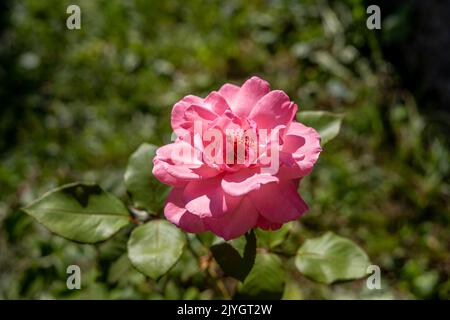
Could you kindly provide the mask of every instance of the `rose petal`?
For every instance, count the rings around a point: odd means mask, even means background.
[[[241,197],[233,197],[225,193],[224,192],[221,187],[219,178],[214,178],[203,181],[195,181],[191,182],[184,188],[183,195],[183,200],[186,205],[186,209],[192,213],[201,217],[213,217],[218,218],[236,209],[242,199]]]
[[[263,186],[258,190],[251,193],[249,195],[260,214],[269,221],[273,223],[280,223],[282,224],[299,218],[302,214],[308,210],[308,208],[306,204],[297,192],[297,185],[292,181],[282,181],[284,182],[267,184]]]
[[[266,184],[273,182],[278,182],[278,178],[267,173],[261,173],[259,168],[246,168],[232,173],[228,173],[223,177],[221,185],[224,191],[228,194],[232,196],[241,196],[246,194],[251,191],[259,189],[261,185]]]
[[[220,218],[205,218],[204,222],[209,230],[222,237],[226,240],[236,238],[244,234],[255,226],[257,222],[259,216],[257,211],[255,207],[250,200],[246,197],[244,197],[241,202],[238,208],[233,211],[228,213]]]
[[[219,174],[221,172],[216,168],[210,167],[202,161],[201,156],[191,145],[183,141],[179,141],[164,146],[157,149],[155,158],[153,159],[154,166],[152,171],[156,178],[162,182],[174,186],[180,186],[185,184],[189,181],[205,179],[213,177]]]
[[[297,110],[297,105],[289,100],[291,99],[281,90],[273,90],[259,100],[251,111],[249,118],[253,120],[257,123],[259,129],[267,129],[274,128],[280,125],[288,125],[294,117]]]
[[[322,149],[320,145],[320,136],[314,129],[306,126],[298,122],[292,122],[286,134],[282,148],[282,152],[291,156],[289,157],[283,156],[282,160],[286,164],[281,166],[278,175],[281,180],[298,178],[303,177],[310,173],[319,156]]]
[[[236,97],[240,89],[240,87],[232,84],[226,83],[228,84],[225,84],[220,88],[218,92],[227,102],[230,107],[233,104]]]
[[[172,110],[171,117],[171,124],[172,128],[176,133],[184,131],[184,127],[186,123],[185,112],[187,108],[194,104],[202,105],[203,99],[199,97],[191,95],[186,96],[174,105]]]
[[[272,231],[279,230],[277,229],[281,228],[282,224],[278,223],[273,223],[268,220],[261,215],[260,214],[257,223],[257,227],[258,227],[264,230],[268,231],[268,230]]]
[[[187,211],[183,204],[182,197],[182,193],[183,189],[175,188],[170,191],[164,209],[164,214],[167,219],[184,230],[188,232],[196,233],[205,231],[205,226],[201,219],[197,216]]]
[[[163,166],[166,171],[172,176],[179,179],[188,181],[199,180],[210,178],[214,177],[220,173],[220,171],[214,168],[208,167],[207,165],[197,168],[192,168],[188,166],[184,165],[171,165],[164,162]]]
[[[219,92],[213,91],[206,97],[204,101],[205,105],[218,115],[222,115],[225,111],[230,110],[229,105],[227,102],[226,98],[222,96]]]
[[[153,164],[152,174],[161,182],[167,185],[178,187],[184,186],[187,182],[187,181],[179,179],[173,176],[169,173],[168,174],[167,170],[165,166],[167,164],[161,160],[155,158],[153,161],[154,166]]]
[[[184,124],[184,128],[193,127],[194,121],[199,121],[208,122],[212,121],[216,119],[218,115],[213,111],[203,106],[202,106],[194,104],[186,108],[184,116],[187,122],[187,123]]]
[[[231,102],[230,107],[235,114],[242,118],[247,117],[250,113],[252,109],[259,100],[270,91],[269,84],[265,81],[257,77],[252,77],[243,84],[232,103]]]
[[[156,158],[163,161],[168,163],[173,164],[187,165],[193,168],[199,167],[203,164],[201,160],[201,156],[200,152],[187,142],[182,140],[177,140],[176,142],[165,145],[161,147],[156,150]]]

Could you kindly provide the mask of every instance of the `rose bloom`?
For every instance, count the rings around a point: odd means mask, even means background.
[[[205,98],[189,95],[174,105],[171,117],[171,124],[177,139],[172,143],[159,148],[154,159],[153,175],[163,183],[173,187],[168,196],[164,209],[165,217],[170,221],[185,231],[195,233],[210,231],[227,240],[241,236],[251,229],[257,227],[266,230],[276,230],[285,223],[297,219],[308,210],[307,205],[300,196],[297,191],[301,178],[310,173],[321,152],[320,137],[315,130],[296,121],[297,105],[281,90],[271,90],[267,82],[257,77],[252,77],[240,87],[232,84],[225,84],[217,91],[213,91]]]

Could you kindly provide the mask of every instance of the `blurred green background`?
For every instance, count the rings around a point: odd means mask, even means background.
[[[151,281],[133,269],[124,254],[126,237],[122,235],[99,246],[75,244],[53,235],[19,209],[52,187],[74,181],[95,181],[122,198],[127,198],[122,179],[128,157],[142,141],[160,145],[170,140],[170,112],[173,104],[187,94],[205,95],[226,82],[240,83],[253,75],[258,75],[289,94],[302,110],[327,110],[346,114],[340,135],[326,146],[313,173],[302,182],[301,193],[311,208],[306,216],[292,225],[293,232],[286,246],[331,230],[360,244],[382,271],[382,290],[367,290],[364,280],[327,286],[314,283],[295,272],[289,275],[285,298],[311,299],[318,298],[450,299],[450,240],[449,183],[448,113],[405,82],[405,75],[386,57],[398,43],[409,41],[408,7],[389,9],[388,16],[383,13],[383,30],[373,31],[366,29],[366,4],[360,0],[332,1],[198,1],[57,0],[2,1],[0,12],[0,234],[0,299],[102,298],[125,299],[208,299],[221,297],[206,280],[196,260],[187,252],[169,275],[157,282]],[[78,264],[82,270],[82,290],[69,291],[66,287],[66,266]],[[81,8],[82,30],[66,29],[66,7],[77,3]]]

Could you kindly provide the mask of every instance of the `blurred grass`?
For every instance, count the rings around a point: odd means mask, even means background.
[[[186,94],[205,95],[226,82],[239,83],[254,74],[269,80],[273,88],[284,89],[302,110],[327,110],[346,114],[341,134],[326,146],[312,175],[303,180],[299,190],[312,209],[300,222],[293,225],[295,231],[283,245],[285,250],[294,250],[304,239],[330,230],[356,240],[382,270],[382,291],[365,290],[364,281],[326,286],[315,284],[295,273],[290,275],[288,298],[450,298],[449,152],[446,137],[437,135],[409,92],[403,89],[393,68],[383,60],[378,34],[365,28],[365,6],[361,0],[333,1],[163,1],[124,0],[84,1],[47,1],[26,0],[19,2],[6,2],[1,18],[0,67],[0,158],[0,298],[214,298],[214,293],[189,251],[180,263],[158,283],[150,281],[131,268],[124,252],[126,235],[96,247],[71,243],[52,235],[18,209],[52,187],[77,180],[95,181],[121,197],[126,198],[122,177],[128,156],[143,141],[160,145],[170,140],[170,111],[173,104]],[[67,291],[65,269],[69,264],[79,264],[82,270],[83,289],[76,292]],[[82,30],[66,30],[66,6],[76,3],[82,9]]]

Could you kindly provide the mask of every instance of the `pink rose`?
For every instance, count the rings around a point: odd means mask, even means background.
[[[270,91],[269,83],[257,77],[252,77],[240,87],[232,84],[225,84],[217,91],[212,92],[205,98],[189,95],[174,105],[171,118],[171,124],[177,138],[173,143],[161,147],[157,150],[154,162],[153,174],[162,182],[173,187],[166,201],[164,212],[166,218],[185,231],[196,233],[209,230],[227,240],[241,236],[251,229],[257,227],[267,230],[276,230],[284,223],[297,219],[309,209],[297,192],[300,180],[311,171],[321,151],[319,135],[315,130],[296,121],[297,105],[281,90]]]

